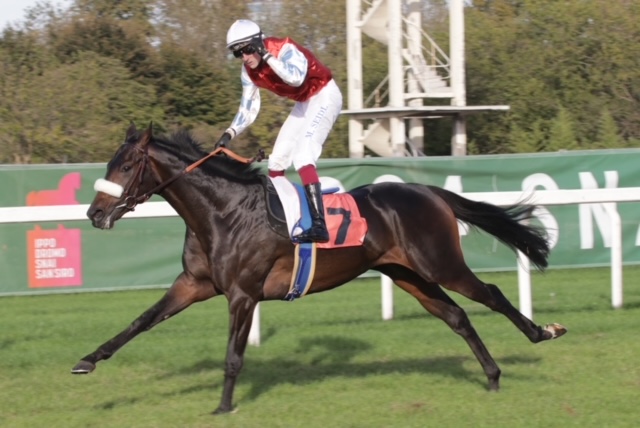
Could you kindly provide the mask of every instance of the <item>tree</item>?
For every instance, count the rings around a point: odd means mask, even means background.
[[[597,137],[591,147],[595,149],[600,148],[617,148],[623,146],[619,133],[618,128],[614,119],[608,109],[604,109],[601,114],[598,124],[598,128]]]
[[[607,2],[600,0],[585,2],[541,2],[534,0],[490,0],[474,2],[466,11],[467,91],[469,104],[511,104],[511,113],[489,121],[479,121],[475,116],[468,121],[470,138],[485,142],[484,152],[494,152],[504,145],[503,137],[514,122],[519,128],[527,129],[531,123],[540,122],[544,128],[551,128],[556,120],[557,105],[561,103],[575,122],[574,130],[576,139],[586,144],[597,139],[599,117],[603,108],[608,107],[619,124],[623,138],[640,134],[640,99],[638,73],[631,71],[640,67],[639,22],[635,17],[640,11],[639,2]]]
[[[53,51],[62,63],[74,62],[80,53],[90,51],[102,56],[117,59],[128,68],[133,78],[145,83],[159,77],[157,54],[139,27],[133,26],[126,27],[118,20],[108,16],[87,15],[73,20],[69,23],[49,30],[50,44]]]
[[[156,1],[151,0],[75,0],[71,10],[74,14],[85,16],[90,16],[102,20],[116,20],[122,22],[132,22],[139,28],[143,29],[149,37],[154,33],[151,21]]]
[[[526,129],[520,128],[517,124],[513,124],[509,134],[510,146],[510,151],[514,153],[535,153],[539,151],[541,143],[544,141],[544,136],[540,129],[534,125],[533,129]]]
[[[11,112],[11,121],[3,126],[0,133],[14,149],[13,158],[32,163],[86,162],[103,162],[108,160],[121,142],[123,125],[132,120],[146,122],[159,120],[163,112],[156,106],[154,89],[135,82],[121,63],[115,59],[101,57],[94,53],[82,52],[75,63],[47,70],[40,75],[30,75],[28,85],[23,85],[16,94],[16,102]]]
[[[249,16],[249,8],[247,2],[230,2],[226,0],[211,0],[207,1],[195,0],[160,0],[155,2],[155,8],[157,12],[155,23],[157,38],[160,44],[170,44],[179,46],[196,54],[212,65],[216,69],[223,68],[229,54],[226,48],[226,34],[229,27],[236,19]]]
[[[160,70],[160,76],[157,82],[157,92],[161,102],[165,107],[167,125],[177,124],[190,127],[202,122],[212,125],[221,122],[230,123],[239,104],[239,95],[236,100],[235,85],[228,85],[231,78],[227,70],[218,68],[217,71],[200,56],[177,45],[168,43],[161,44],[159,54],[161,59]]]
[[[570,114],[566,108],[560,107],[556,118],[551,123],[551,127],[549,131],[549,136],[548,141],[545,147],[545,151],[575,150],[580,148],[575,134],[573,121]]]
[[[0,163],[31,163],[34,146],[34,141],[28,138],[32,125],[28,120],[23,120],[23,112],[29,111],[33,102],[28,94],[36,79],[48,70],[57,67],[56,61],[38,41],[37,35],[31,32],[9,28],[3,32],[3,36],[0,40]]]

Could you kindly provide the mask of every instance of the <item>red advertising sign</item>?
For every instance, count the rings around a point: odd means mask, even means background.
[[[30,288],[80,286],[82,282],[81,229],[67,229],[62,225],[58,225],[58,229],[46,230],[36,225],[34,230],[27,232],[27,266]],[[64,175],[59,183],[57,189],[49,189],[30,192],[27,196],[27,206],[60,205],[77,205],[76,192],[81,186],[81,175],[77,171]]]
[[[29,288],[72,286],[82,286],[81,241],[81,229],[65,229],[62,225],[58,225],[58,229],[50,230],[44,230],[35,225],[35,230],[27,231],[27,258],[29,277]]]

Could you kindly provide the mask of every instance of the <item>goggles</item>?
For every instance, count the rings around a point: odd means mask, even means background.
[[[242,58],[243,54],[250,55],[256,52],[256,49],[250,44],[247,45],[239,49],[233,51],[233,55],[237,58]]]

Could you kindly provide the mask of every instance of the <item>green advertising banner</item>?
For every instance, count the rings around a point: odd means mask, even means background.
[[[522,192],[523,199],[532,192],[525,189],[553,190],[640,187],[640,176],[637,172],[640,150],[630,149],[515,155],[413,158],[369,158],[358,161],[343,160],[324,163],[321,168],[322,175],[337,178],[345,189],[378,181],[397,181],[421,183],[443,187],[456,192],[500,192],[511,191]],[[552,248],[549,268],[609,266],[611,234],[609,218],[601,204],[573,204],[573,205],[541,207],[535,214],[540,215],[551,237]],[[462,240],[467,263],[476,270],[512,270],[517,267],[513,254],[496,240],[474,231],[463,235]],[[622,220],[623,258],[625,264],[640,264],[640,203],[619,203],[616,208]],[[428,212],[424,219],[428,222]]]
[[[170,218],[122,219],[109,231],[93,229],[88,220],[77,221],[0,224],[0,295],[81,291],[168,286],[181,271],[181,258],[185,227],[180,217]],[[640,175],[636,172],[640,159],[640,149],[517,155],[412,158],[378,158],[322,160],[318,167],[324,183],[347,190],[365,184],[382,181],[414,182],[439,186],[457,192],[520,191],[525,197],[527,189],[541,190],[640,187]],[[89,204],[94,197],[93,182],[104,175],[106,166],[102,164],[0,166],[0,207]],[[599,203],[543,207],[536,213],[550,234],[552,247],[549,267],[609,266],[611,231],[606,213]],[[515,255],[500,243],[485,234],[460,228],[467,263],[475,270],[512,270],[516,268]],[[618,203],[617,208],[622,220],[624,264],[640,264],[640,203]],[[292,172],[287,175],[296,182],[298,175]],[[424,212],[425,221],[429,221],[429,212]]]

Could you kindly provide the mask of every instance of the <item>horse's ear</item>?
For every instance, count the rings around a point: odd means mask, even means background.
[[[143,133],[138,143],[140,146],[144,148],[150,141],[152,137],[152,133],[153,131],[152,126],[152,122],[150,122],[148,127]]]
[[[125,139],[125,143],[129,141],[137,134],[137,130],[135,125],[133,121],[131,121],[130,125],[126,133]]]

